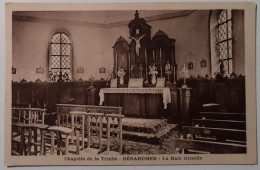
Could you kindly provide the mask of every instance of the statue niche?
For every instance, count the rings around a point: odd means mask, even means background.
[[[129,69],[129,44],[121,35],[117,40],[114,46],[113,45],[114,53],[114,69],[117,70],[122,67],[126,70],[125,71]]]

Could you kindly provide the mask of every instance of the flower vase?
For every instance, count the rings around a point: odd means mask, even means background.
[[[154,75],[156,74],[152,75],[152,79],[151,80],[152,84],[156,84],[156,75]]]
[[[124,76],[120,76],[120,80],[119,81],[120,85],[123,85],[124,83]]]

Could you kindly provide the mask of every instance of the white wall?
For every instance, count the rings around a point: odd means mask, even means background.
[[[113,65],[113,46],[119,36],[123,36],[130,43],[128,25],[124,26],[111,28],[95,28],[83,26],[76,26],[57,24],[53,24],[30,22],[19,22],[13,21],[13,65],[17,70],[17,74],[13,74],[13,81],[19,81],[24,78],[28,81],[34,81],[39,78],[43,81],[48,81],[48,45],[51,34],[58,30],[66,30],[72,38],[73,52],[73,79],[77,80],[81,78],[84,80],[89,79],[91,73],[97,79],[109,77],[109,70]],[[150,22],[147,23],[152,26],[151,32],[152,36],[160,29],[168,34],[169,38],[173,38],[176,39],[176,62],[180,68],[181,65],[186,64],[191,61],[194,63],[194,69],[190,70],[190,74],[194,76],[200,75],[201,76],[210,75],[210,61],[209,32],[209,11],[195,11],[189,16]],[[36,74],[36,68],[40,66],[45,69],[43,74]],[[200,67],[200,60],[205,59],[207,63],[207,67],[203,68]],[[100,74],[99,70],[102,66],[107,69],[106,74]],[[83,67],[85,71],[84,73],[77,73],[77,68]],[[238,57],[243,58],[243,54]]]

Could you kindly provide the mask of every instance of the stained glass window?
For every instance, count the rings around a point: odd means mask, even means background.
[[[54,34],[51,40],[50,49],[50,58],[49,62],[50,66],[50,81],[56,81],[59,79],[61,79],[65,81],[70,81],[71,79],[71,44],[69,36],[64,33],[60,32],[55,34]]]
[[[229,75],[233,72],[232,64],[232,21],[231,10],[221,10],[221,11],[218,16],[218,23],[217,27],[218,31],[217,38],[217,50],[219,58],[220,68],[220,73],[223,74]]]

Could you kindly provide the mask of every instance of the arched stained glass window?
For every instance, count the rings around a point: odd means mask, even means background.
[[[62,32],[58,32],[53,35],[51,41],[50,46],[49,71],[50,81],[54,82],[60,79],[66,81],[71,81],[72,77],[72,61],[71,50],[72,48],[70,38],[68,35]]]
[[[223,74],[229,75],[233,72],[232,61],[232,21],[231,10],[221,10],[219,13],[218,17],[218,21],[217,30],[218,30],[217,37],[217,54],[219,58],[220,68],[220,73]]]

